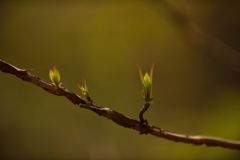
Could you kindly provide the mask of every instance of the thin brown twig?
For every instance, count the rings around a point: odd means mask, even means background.
[[[147,123],[147,120],[143,118],[143,114],[147,111],[150,105],[150,103],[145,103],[147,104],[144,104],[143,108],[140,110],[139,117],[141,123]]]
[[[240,150],[240,141],[235,141],[227,140],[220,138],[213,137],[207,136],[189,135],[185,135],[176,133],[159,128],[148,124],[142,125],[142,123],[137,120],[127,117],[109,108],[104,107],[100,107],[96,105],[90,103],[74,93],[62,87],[62,88],[58,89],[51,83],[33,75],[23,69],[20,69],[4,61],[0,60],[0,69],[2,72],[9,73],[15,75],[25,81],[30,82],[42,88],[48,92],[60,96],[64,96],[68,98],[73,104],[78,105],[82,108],[88,109],[96,113],[101,116],[103,116],[124,127],[133,129],[141,133],[147,133],[153,135],[157,137],[163,138],[177,142],[187,143],[197,145],[201,145],[205,144],[207,146],[216,146],[224,148]]]

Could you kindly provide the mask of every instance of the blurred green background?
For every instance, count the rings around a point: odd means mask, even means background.
[[[87,80],[88,87],[95,104],[113,109],[131,118],[138,119],[138,114],[143,104],[139,74],[136,64],[139,64],[143,71],[148,71],[155,61],[153,80],[153,91],[154,103],[144,116],[151,124],[165,129],[184,134],[215,136],[233,140],[240,140],[240,73],[238,56],[240,37],[240,1],[214,1],[198,0],[166,1],[162,0],[154,1],[53,1],[0,1],[0,59],[12,64],[46,80],[50,81],[48,75],[49,68],[55,64],[59,70],[64,87],[82,96],[76,83],[83,84],[83,78]],[[48,93],[42,89],[19,79],[12,75],[0,72],[0,121],[1,157],[8,159],[86,159],[92,160],[105,159],[186,159],[240,159],[239,151],[216,147],[196,146],[174,142],[148,135],[140,135],[135,131],[119,126],[111,121],[92,112],[75,106],[65,98],[56,96]],[[199,36],[196,32],[198,27],[209,36],[205,37]],[[226,45],[238,54],[232,54],[221,47]],[[188,21],[181,17],[181,13],[188,17]],[[222,59],[216,50],[221,51]]]

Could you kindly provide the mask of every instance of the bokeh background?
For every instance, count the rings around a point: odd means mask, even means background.
[[[153,81],[153,91],[154,103],[144,115],[152,125],[183,134],[215,136],[233,140],[240,140],[240,52],[240,23],[239,19],[240,11],[240,1],[175,0],[107,1],[50,1],[0,1],[0,59],[6,61],[35,75],[49,81],[48,72],[49,68],[55,64],[59,70],[64,87],[81,95],[76,83],[83,84],[82,78],[86,79],[90,92],[95,104],[113,109],[129,117],[137,119],[140,110],[143,104],[139,74],[136,64],[140,65],[143,71],[149,71],[151,65],[155,62]],[[125,159],[239,159],[240,155],[239,151],[216,147],[196,146],[174,142],[148,135],[140,135],[135,131],[119,126],[111,121],[92,112],[75,106],[65,98],[50,94],[38,87],[19,79],[12,75],[0,72],[0,132],[1,158],[10,159],[87,159],[91,160],[106,159],[116,160]]]

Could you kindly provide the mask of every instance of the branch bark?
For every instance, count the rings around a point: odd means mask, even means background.
[[[109,108],[103,107],[98,106],[85,100],[76,94],[63,87],[58,89],[50,82],[44,80],[36,76],[31,74],[24,69],[20,69],[8,63],[3,61],[0,58],[0,70],[3,72],[12,74],[25,81],[30,82],[42,88],[48,92],[60,96],[64,96],[68,98],[73,104],[77,105],[81,108],[88,109],[100,115],[112,120],[112,121],[121,126],[135,130],[139,132],[153,135],[157,137],[166,139],[171,140],[177,142],[187,143],[197,145],[201,145],[205,144],[207,146],[216,146],[224,148],[240,150],[240,141],[235,141],[219,138],[207,136],[189,135],[180,134],[176,133],[151,125],[142,123],[135,119],[127,117],[120,113]]]

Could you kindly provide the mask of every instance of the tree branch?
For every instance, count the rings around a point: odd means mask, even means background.
[[[104,107],[100,107],[92,103],[90,103],[74,93],[62,87],[58,89],[51,83],[33,75],[23,69],[20,69],[12,65],[5,62],[0,59],[0,69],[2,72],[9,73],[15,75],[25,81],[30,82],[42,88],[48,92],[60,96],[64,96],[68,98],[73,104],[78,105],[82,108],[88,109],[96,113],[101,116],[103,116],[124,127],[133,129],[139,132],[153,135],[157,137],[163,138],[177,142],[187,143],[197,145],[201,145],[205,144],[207,146],[216,146],[224,148],[235,149],[240,150],[240,141],[235,141],[227,140],[219,138],[206,136],[190,135],[185,135],[172,132],[163,129],[147,124],[143,124],[137,120],[127,117],[109,108]]]

